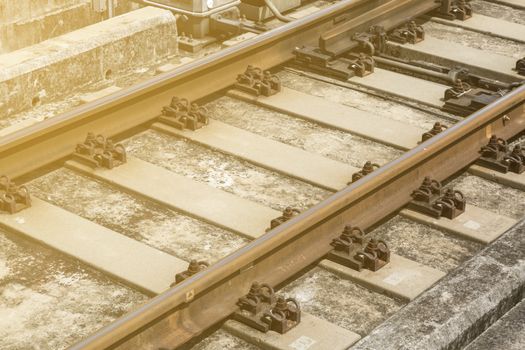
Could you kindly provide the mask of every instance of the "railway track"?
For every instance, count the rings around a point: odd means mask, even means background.
[[[55,310],[38,309],[61,328],[72,327],[70,334],[54,329],[59,334],[49,341],[49,330],[37,323],[35,334],[52,347],[71,346],[78,349],[125,348],[173,348],[179,346],[202,348],[346,348],[372,332],[361,344],[374,344],[373,330],[391,316],[406,313],[419,295],[457,274],[468,259],[489,253],[524,215],[525,175],[493,170],[518,144],[523,144],[525,87],[521,84],[513,51],[491,52],[487,40],[498,49],[510,43],[523,55],[522,24],[507,22],[511,29],[496,26],[484,35],[476,15],[470,20],[446,22],[436,17],[441,5],[432,1],[343,1],[221,52],[215,53],[134,87],[126,89],[0,139],[0,169],[31,192],[31,206],[24,209],[25,189],[17,189],[18,207],[0,217],[6,256],[18,256],[4,270],[11,283],[4,295],[40,291],[40,298],[28,298],[36,305],[55,304]],[[256,282],[268,285],[262,289],[295,299],[301,307],[301,322],[285,335],[258,332],[239,322],[238,302]],[[467,201],[465,213],[451,219],[421,214],[411,199],[427,176],[461,193]],[[333,252],[344,248],[343,228],[355,234],[367,232],[361,249],[365,249],[371,237],[379,239],[380,259],[369,264],[389,263],[375,271],[351,269]],[[494,136],[499,150],[506,141],[506,156],[498,152],[498,161],[480,161],[480,151]],[[8,349],[29,347],[16,337],[22,330],[6,334]],[[199,272],[175,284],[175,275],[184,272],[193,259]],[[522,292],[512,291],[507,307],[487,311],[499,316],[518,301]],[[489,321],[464,340],[451,339],[461,348],[490,325]],[[51,302],[42,290],[47,288],[68,303]],[[438,36],[449,29],[461,33],[461,39]],[[47,279],[30,269],[46,264]],[[411,19],[419,21],[396,33],[392,31]],[[272,71],[264,78],[249,65]],[[173,96],[199,102],[194,108]],[[503,19],[489,19],[494,24],[507,24]],[[24,308],[11,307],[11,317]],[[94,299],[81,300],[86,293],[93,293]],[[112,138],[118,145],[110,143],[98,134]]]

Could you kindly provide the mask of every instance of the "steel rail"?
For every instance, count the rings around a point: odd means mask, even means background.
[[[80,349],[120,348],[124,349],[172,347],[180,345],[192,337],[225,318],[235,311],[238,298],[246,294],[252,282],[257,281],[276,286],[290,278],[310,264],[324,257],[331,250],[330,241],[339,235],[345,224],[350,223],[364,228],[368,228],[399,209],[409,201],[412,190],[418,187],[425,176],[430,176],[438,180],[443,180],[472,163],[479,155],[479,149],[494,134],[507,139],[525,130],[525,85],[517,89],[419,146],[289,221],[266,234],[205,270],[153,299],[148,303],[99,331],[73,348]]]
[[[368,176],[253,242],[204,271],[154,299],[148,304],[107,327],[75,348],[95,348],[115,345],[115,339],[107,339],[113,337],[121,340],[122,332],[132,336],[131,329],[145,331],[123,344],[122,348],[136,348],[151,344],[170,347],[181,344],[183,340],[230,314],[236,309],[235,301],[248,291],[250,284],[256,280],[275,286],[289,278],[309,264],[323,257],[332,248],[329,244],[341,231],[342,227],[349,222],[362,227],[369,227],[403,206],[410,200],[410,192],[428,175],[441,181],[474,161],[479,155],[478,151],[493,133],[505,139],[525,130],[525,85],[516,90],[414,149]],[[151,327],[160,316],[166,318]],[[511,118],[507,121],[501,117],[505,114]],[[97,343],[105,337],[106,342]]]
[[[316,44],[319,35],[342,21],[359,16],[380,5],[397,2],[402,0],[343,0],[327,8],[305,17],[294,21],[227,49],[217,52],[128,88],[73,109],[65,113],[0,138],[0,172],[14,178],[19,177],[70,155],[78,142],[82,141],[88,132],[101,133],[109,138],[154,120],[158,116],[163,106],[167,105],[173,96],[185,97],[191,100],[199,99],[232,85],[238,75],[250,64],[266,69],[277,66],[293,58],[293,49],[300,45]],[[411,0],[416,3],[423,0]]]

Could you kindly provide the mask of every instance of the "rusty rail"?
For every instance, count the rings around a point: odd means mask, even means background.
[[[419,184],[427,174],[438,180],[443,180],[473,162],[479,155],[478,151],[491,135],[496,134],[500,137],[509,138],[525,130],[525,85],[517,89],[407,153],[305,212],[278,227],[200,273],[153,299],[149,303],[111,324],[77,345],[73,349],[121,348],[128,349],[151,347],[157,348],[161,347],[174,348],[236,311],[236,300],[247,292],[253,281],[261,281],[276,286],[327,254],[331,248],[330,243],[340,232],[345,224],[350,223],[363,227],[369,227],[404,206],[410,199],[414,184]]]
[[[140,348],[146,344],[171,347],[180,344],[186,339],[225,317],[235,310],[237,299],[247,292],[251,283],[256,280],[264,281],[274,286],[282,282],[311,263],[323,257],[330,249],[330,241],[337,236],[345,224],[349,222],[362,227],[369,227],[407,203],[415,184],[420,183],[425,175],[442,180],[468,165],[478,157],[478,151],[493,133],[505,139],[525,130],[525,85],[426,142],[347,188],[260,238],[199,274],[154,299],[148,304],[114,323],[80,344],[76,348],[98,348],[115,345],[115,339],[124,339],[123,348]],[[510,121],[503,121],[502,115],[510,116]],[[145,331],[138,336],[133,338],[134,332]]]

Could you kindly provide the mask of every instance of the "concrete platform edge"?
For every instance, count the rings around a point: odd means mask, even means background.
[[[433,287],[405,307],[351,348],[352,350],[377,349],[387,350],[392,349],[458,349],[467,345],[515,305],[523,298],[525,289],[525,220],[522,220],[489,246],[444,278]]]

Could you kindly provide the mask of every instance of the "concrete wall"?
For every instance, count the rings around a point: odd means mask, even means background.
[[[46,13],[55,11],[61,8],[67,7],[84,3],[90,3],[90,0],[0,0],[0,24],[28,20],[42,15]]]
[[[107,18],[107,13],[99,13],[94,11],[90,0],[0,0],[0,54],[16,50],[81,28],[101,21]],[[119,0],[115,13],[119,15],[142,6],[130,0]]]
[[[8,116],[29,108],[36,103],[51,101],[79,89],[88,84],[103,80],[109,70],[114,75],[139,67],[153,63],[164,57],[177,53],[177,35],[176,18],[171,12],[151,7],[146,7],[40,43],[23,49],[0,55],[0,115]]]

